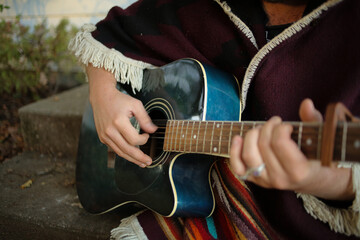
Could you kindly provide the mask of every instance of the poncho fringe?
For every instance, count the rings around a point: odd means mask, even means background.
[[[284,41],[299,32],[307,26],[314,20],[320,17],[323,12],[336,5],[344,0],[329,0],[321,5],[316,9],[309,14],[293,24],[278,35],[270,41],[262,48],[259,51],[254,57],[250,63],[248,67],[242,85],[242,89],[241,100],[242,112],[246,106],[246,100],[251,81],[254,76],[257,69],[260,63],[265,56],[270,53],[273,49],[279,45]],[[223,10],[226,12],[229,10],[225,9]]]
[[[133,215],[129,217],[122,219],[120,225],[112,230],[111,229],[111,234],[110,239],[113,240],[121,240],[119,239],[128,240],[135,240],[140,239],[144,240],[148,239],[145,234],[138,220],[137,221],[137,216],[142,213],[142,211],[138,213]]]
[[[230,7],[226,2],[222,2],[219,0],[215,0],[223,9],[225,13],[226,14],[227,14],[230,19],[240,31],[244,33],[249,39],[254,46],[258,49],[258,44],[257,46],[256,40],[253,34],[247,25],[238,17],[233,13]]]
[[[360,166],[352,166],[354,192],[357,194],[352,206],[348,209],[339,209],[328,206],[314,196],[300,193],[297,195],[304,201],[304,207],[309,214],[315,218],[329,224],[330,228],[336,232],[342,233],[349,236],[352,235],[360,236],[360,191],[357,190],[360,189]],[[250,86],[251,79],[253,78],[258,67],[262,59],[273,49],[284,41],[303,29],[314,20],[320,17],[323,12],[343,1],[344,0],[329,0],[323,4],[306,16],[289,27],[273,39],[261,49],[252,60],[245,75],[242,87],[241,101],[242,111],[244,110],[245,106],[247,93]],[[245,24],[232,13],[230,8],[226,2],[220,2],[220,0],[214,0],[219,4],[234,23],[251,41],[257,47],[256,43]]]
[[[348,236],[353,235],[360,236],[360,191],[358,191],[360,188],[360,167],[357,163],[351,166],[352,170],[352,175],[353,189],[355,193],[355,198],[352,205],[347,209],[342,209],[331,207],[327,205],[323,202],[317,198],[311,195],[298,193],[297,196],[302,199],[304,203],[304,207],[308,213],[316,219],[318,219],[328,224],[333,231],[344,234]]]
[[[152,68],[155,66],[141,61],[137,61],[127,57],[115,49],[110,49],[105,46],[93,38],[91,34],[96,28],[93,24],[85,24],[72,40],[69,43],[68,47],[78,59],[83,64],[87,66],[90,62],[95,67],[104,69],[114,74],[116,80],[123,84],[131,84],[133,91],[140,91],[142,87],[143,71],[146,68]]]

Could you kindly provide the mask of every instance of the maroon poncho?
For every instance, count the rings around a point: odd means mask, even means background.
[[[113,8],[105,19],[96,25],[96,29],[91,36],[108,48],[112,48],[121,53],[123,57],[159,66],[181,58],[191,57],[233,74],[242,82],[242,92],[243,120],[266,120],[275,115],[279,115],[285,120],[299,120],[298,109],[301,101],[305,98],[311,98],[319,110],[323,113],[328,102],[341,101],[356,115],[360,115],[360,49],[358,45],[360,37],[360,0],[310,1],[304,17],[267,43],[265,36],[266,15],[262,9],[260,0],[230,0],[225,2],[208,0],[147,0],[137,2],[124,11],[118,7]],[[178,238],[230,239],[234,238],[261,239],[265,238],[304,239],[351,239],[355,238],[336,233],[325,223],[316,219],[307,213],[300,198],[293,192],[264,189],[248,183],[247,188],[232,175],[227,165],[219,161],[213,174],[215,183],[222,187],[214,187],[217,203],[217,207],[212,219],[165,219],[148,211],[141,214],[136,218],[149,239]],[[118,71],[119,66],[107,65],[103,62],[97,64],[96,58],[87,57],[81,49],[73,49],[83,62],[102,67],[114,72]],[[123,83],[126,75],[116,74],[120,79]],[[127,73],[131,75],[131,68],[125,66]],[[132,80],[126,79],[138,89],[141,84],[136,87]]]

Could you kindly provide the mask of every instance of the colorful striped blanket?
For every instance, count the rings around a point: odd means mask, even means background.
[[[253,196],[244,182],[238,180],[229,169],[226,161],[218,161],[215,166],[211,174],[213,188],[217,204],[213,216],[206,218],[167,218],[147,210],[123,220],[120,226],[112,231],[112,237],[115,239],[148,239],[152,240],[169,239],[262,239],[278,239],[277,235],[264,219],[253,200]],[[237,193],[235,197],[233,192]]]

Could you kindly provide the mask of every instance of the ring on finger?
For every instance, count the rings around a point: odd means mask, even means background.
[[[262,163],[260,166],[251,168],[248,168],[243,176],[239,176],[240,180],[247,180],[249,176],[259,177],[261,174],[261,173],[265,168],[265,163]]]

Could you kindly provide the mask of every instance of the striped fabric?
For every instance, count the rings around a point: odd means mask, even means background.
[[[277,236],[258,211],[250,193],[245,183],[236,179],[229,169],[226,161],[218,161],[214,168],[212,175],[213,187],[217,205],[214,213],[211,217],[205,218],[166,218],[147,210],[136,217],[149,240],[170,239],[192,239],[196,240],[207,239],[277,239]]]

